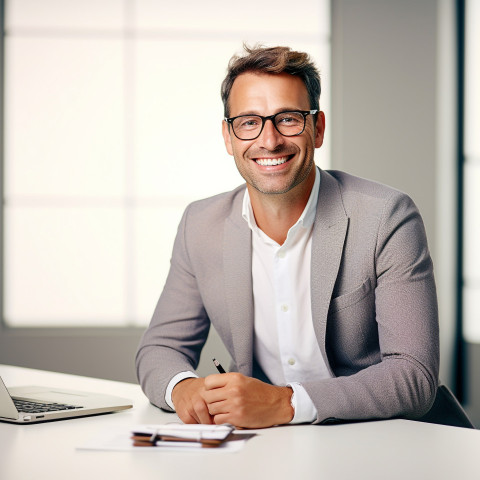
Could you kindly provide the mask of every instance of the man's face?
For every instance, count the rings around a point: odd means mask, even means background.
[[[314,149],[322,146],[324,131],[324,114],[320,112],[315,126],[313,115],[307,116],[305,130],[300,136],[284,137],[275,128],[271,121],[266,121],[261,135],[257,139],[245,141],[238,139],[226,122],[223,122],[223,135],[228,153],[234,157],[238,170],[249,186],[264,194],[280,194],[288,192],[298,186],[312,185],[313,181],[309,182],[314,176]],[[234,83],[229,97],[230,117],[248,114],[267,116],[286,111],[311,110],[307,90],[302,80],[298,77],[284,73],[275,75],[252,73],[248,72],[238,76]],[[265,165],[267,159],[275,159],[281,163],[277,165]]]

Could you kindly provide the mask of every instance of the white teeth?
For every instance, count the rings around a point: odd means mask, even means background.
[[[273,159],[269,158],[260,158],[255,160],[257,164],[261,165],[262,166],[273,166],[282,164],[286,162],[288,158],[289,157],[280,157],[282,158],[277,158]]]

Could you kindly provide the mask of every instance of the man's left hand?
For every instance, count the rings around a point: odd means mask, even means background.
[[[250,428],[261,428],[288,423],[292,420],[294,413],[291,403],[292,389],[287,387],[274,386],[238,373],[208,375],[205,379],[205,389],[204,398],[211,416],[216,424],[229,423],[237,427]]]

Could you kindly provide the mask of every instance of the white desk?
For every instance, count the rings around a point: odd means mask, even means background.
[[[135,408],[120,413],[33,425],[17,425],[0,423],[0,480],[7,480],[77,480],[169,479],[208,480],[220,479],[315,480],[399,479],[403,480],[480,479],[480,431],[426,424],[403,420],[382,421],[330,426],[314,426],[308,425],[280,427],[262,430],[238,453],[222,453],[142,451],[126,452],[80,451],[75,448],[108,428],[123,426],[127,429],[136,424],[172,422],[177,418],[150,405],[137,385],[87,378],[0,365],[0,373],[7,386],[34,384],[52,385],[114,394],[132,399]]]

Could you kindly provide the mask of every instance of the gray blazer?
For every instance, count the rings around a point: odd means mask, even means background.
[[[437,387],[439,358],[437,301],[432,265],[423,224],[419,212],[410,198],[397,190],[338,171],[322,171],[316,217],[313,229],[311,280],[312,313],[316,338],[333,378],[303,383],[318,411],[317,423],[333,421],[396,417],[417,418],[423,415],[433,403]],[[253,358],[253,302],[251,265],[252,259],[251,232],[241,213],[245,185],[233,191],[193,203],[185,210],[175,241],[169,274],[149,327],[142,338],[136,358],[138,377],[145,393],[152,403],[170,411],[164,399],[167,384],[176,373],[195,369],[212,323],[234,361],[233,369],[249,376],[266,379]]]

